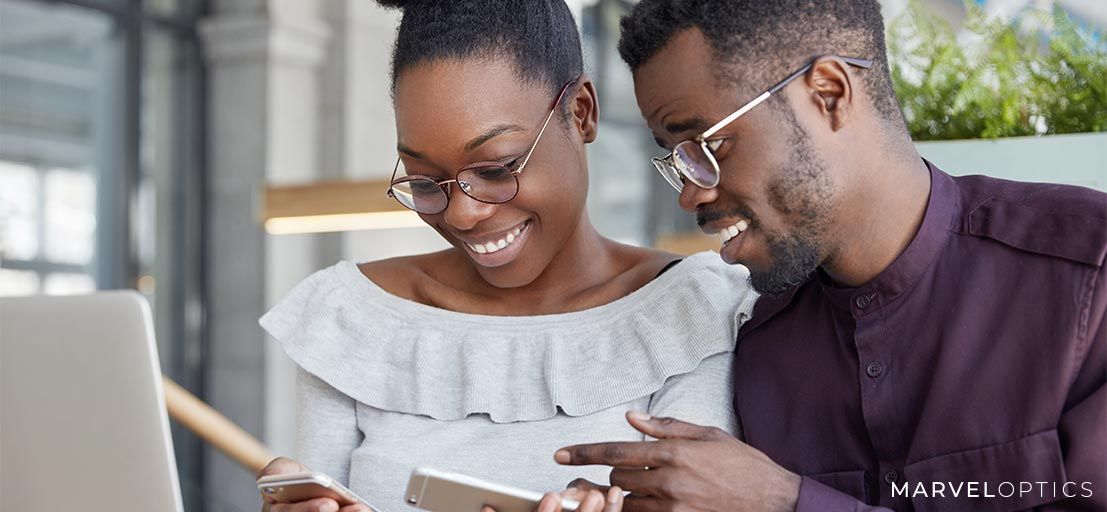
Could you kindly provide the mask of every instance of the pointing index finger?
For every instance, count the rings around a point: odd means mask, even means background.
[[[669,443],[662,441],[652,441],[648,442],[612,442],[576,445],[563,448],[555,452],[555,459],[559,464],[576,466],[583,465],[605,465],[615,467],[630,468],[658,467],[668,465],[672,462],[672,452]]]

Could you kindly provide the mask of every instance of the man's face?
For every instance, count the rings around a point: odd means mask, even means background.
[[[833,251],[827,231],[835,211],[835,183],[803,127],[797,123],[785,98],[773,98],[742,116],[710,138],[723,140],[715,153],[720,169],[720,184],[709,190],[686,183],[679,200],[683,209],[696,214],[699,225],[706,233],[718,233],[745,221],[749,228],[722,245],[720,254],[727,263],[742,263],[751,270],[751,283],[760,293],[777,294],[804,280]],[[634,73],[635,91],[640,109],[658,143],[668,151],[681,141],[692,139],[782,78],[744,73],[740,65],[727,68],[714,57],[709,43],[697,28],[682,31]],[[799,80],[776,95],[783,96],[793,87],[802,95]],[[734,79],[731,84],[717,79],[724,72]]]

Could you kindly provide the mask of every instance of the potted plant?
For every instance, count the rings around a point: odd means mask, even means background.
[[[912,1],[904,12],[889,23],[887,38],[892,78],[907,124],[921,154],[954,174],[985,174],[1012,179],[1077,184],[1107,191],[1107,42],[1101,34],[1077,26],[1059,6],[1047,12],[1028,7],[1012,20],[992,20],[973,2],[966,3],[966,20],[960,32],[920,3]]]

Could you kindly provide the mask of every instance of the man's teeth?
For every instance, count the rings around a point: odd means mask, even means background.
[[[719,235],[721,242],[724,244],[737,236],[749,228],[749,221],[743,219],[728,227],[720,230]]]
[[[484,244],[474,244],[466,243],[466,246],[478,254],[487,254],[497,252],[511,245],[519,236],[525,226],[517,227],[513,232],[508,233],[505,237],[495,241],[491,241]]]

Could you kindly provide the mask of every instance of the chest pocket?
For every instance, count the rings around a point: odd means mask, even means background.
[[[1079,495],[1082,491],[1079,484],[1065,486],[1066,476],[1057,430],[1049,430],[1002,444],[944,455],[911,463],[904,468],[907,490],[916,511],[920,512],[993,511],[997,512],[1028,509],[1064,498],[1066,490],[1069,495]],[[915,492],[920,484],[925,491],[925,497]],[[974,482],[972,496],[968,495],[970,481]],[[944,487],[941,497],[935,491],[939,486]],[[1045,487],[1039,486],[1038,482],[1046,482]]]

